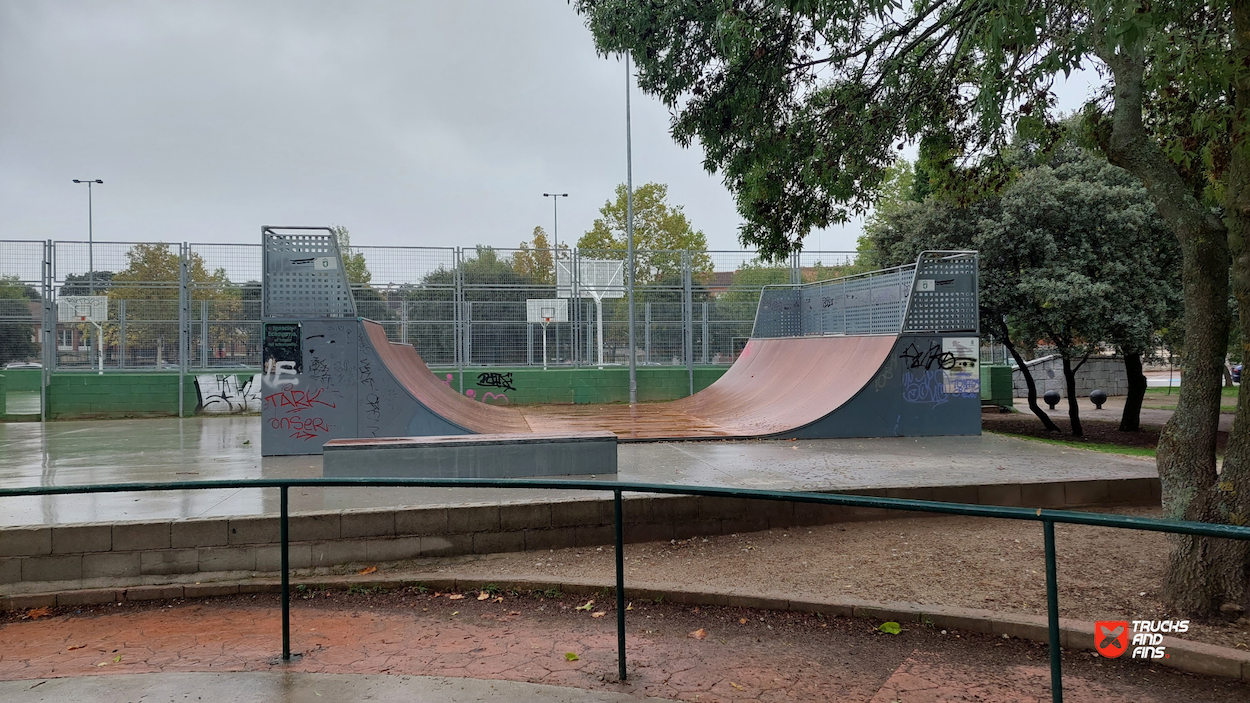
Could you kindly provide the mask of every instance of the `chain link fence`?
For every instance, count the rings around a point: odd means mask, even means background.
[[[46,370],[227,372],[261,366],[262,246],[229,244],[0,240],[0,368]],[[623,364],[629,360],[625,251],[353,246],[345,249],[345,263],[360,315],[381,322],[392,340],[412,344],[431,366],[499,366]],[[809,282],[852,272],[854,252],[804,252],[781,264],[761,262],[752,251],[636,251],[635,307],[636,363],[643,365],[731,364],[750,335],[761,289],[766,284]],[[568,321],[546,324],[527,320],[527,299],[567,298]],[[92,314],[89,301],[95,298],[103,312]]]

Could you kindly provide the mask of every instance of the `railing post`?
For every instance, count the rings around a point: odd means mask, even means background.
[[[625,681],[627,677],[625,642],[625,610],[626,606],[624,590],[623,529],[623,515],[622,494],[621,490],[614,490],[616,582],[616,607],[617,613],[618,667],[619,681]]]
[[[1047,608],[1049,629],[1048,633],[1052,697],[1053,703],[1062,703],[1063,698],[1062,685],[1060,633],[1058,606],[1056,557],[1055,552],[1054,524],[1051,520],[1043,521],[1046,569]]]
[[[291,659],[290,635],[290,592],[289,569],[289,530],[288,507],[288,486],[284,485],[280,487],[280,558],[281,580],[282,630],[282,658],[285,662]]]

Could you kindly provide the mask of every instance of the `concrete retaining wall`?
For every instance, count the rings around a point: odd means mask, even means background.
[[[279,569],[278,516],[263,516],[0,529],[0,599],[32,593],[87,588],[123,588],[246,577]],[[293,570],[361,563],[383,563],[425,557],[522,551],[611,544],[614,540],[613,503],[610,499],[582,500],[454,507],[340,511],[302,514],[290,517],[290,563]],[[625,539],[631,543],[809,525],[903,517],[917,513],[836,506],[684,496],[640,497],[624,499]],[[848,492],[853,494],[993,505],[1058,508],[1100,505],[1159,505],[1160,488],[1158,478],[1124,480],[888,489]]]
[[[1110,396],[1126,395],[1128,390],[1127,375],[1122,357],[1094,357],[1087,360],[1076,373],[1076,387],[1078,397],[1085,398],[1096,388],[1104,391]],[[1056,355],[1050,355],[1026,363],[1030,370],[1036,384],[1039,397],[1048,390],[1055,390],[1066,398],[1066,387],[1063,375],[1062,360]],[[1027,388],[1021,370],[1017,368],[1012,371],[1014,397],[1027,397]]]

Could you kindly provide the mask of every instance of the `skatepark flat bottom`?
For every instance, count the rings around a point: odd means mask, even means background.
[[[621,440],[630,440],[680,438],[710,438],[739,436],[739,432],[675,408],[673,403],[655,403],[651,404],[553,405],[520,407],[520,411],[533,431],[550,432],[567,432],[605,430],[614,433]]]

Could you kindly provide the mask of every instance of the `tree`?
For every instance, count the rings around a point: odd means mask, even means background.
[[[667,204],[668,186],[660,183],[648,183],[635,189],[633,195],[635,270],[636,283],[641,286],[663,282],[680,285],[683,268],[681,250],[690,251],[692,272],[700,280],[708,279],[713,271],[712,259],[706,254],[707,244],[705,234],[692,228],[681,207]],[[605,203],[591,229],[580,238],[577,245],[585,257],[606,258],[623,258],[627,245],[627,194],[625,184],[616,187],[616,198]]]
[[[545,231],[541,226],[536,226],[533,231],[531,242],[522,241],[519,245],[519,251],[512,255],[512,268],[519,274],[538,284],[549,285],[555,285],[556,281],[552,252],[552,248]],[[566,243],[560,247],[561,258],[568,258],[568,247]]]
[[[1242,399],[1220,473],[1215,458],[1220,386],[1228,329],[1229,262],[1244,338],[1250,329],[1250,102],[1250,3],[1225,0],[1207,2],[1116,0],[975,3],[929,0],[909,4],[823,0],[784,4],[758,0],[713,5],[697,0],[671,0],[661,5],[620,0],[578,0],[600,52],[631,52],[641,89],[662,99],[672,112],[672,134],[683,145],[701,142],[707,169],[721,171],[744,219],[740,237],[771,256],[785,255],[811,230],[863,210],[878,190],[900,142],[919,141],[930,184],[963,199],[1003,186],[1012,174],[995,155],[1013,132],[1051,142],[1060,130],[1048,112],[1056,77],[1090,61],[1104,65],[1105,88],[1086,106],[1085,124],[1111,162],[1138,178],[1180,244],[1185,311],[1185,377],[1176,411],[1162,432],[1156,456],[1167,516],[1213,522],[1245,522],[1250,514],[1250,395]],[[1190,614],[1213,614],[1227,601],[1250,607],[1250,543],[1182,537],[1175,541],[1164,592],[1175,608]]]
[[[20,282],[16,276],[0,276],[0,369],[7,363],[14,361],[23,361],[38,357],[39,347],[35,340],[37,325],[37,315],[32,314],[31,303],[40,301],[42,297],[33,287]]]
[[[331,228],[336,238],[344,266],[345,273],[349,282],[353,285],[354,289],[358,287],[363,288],[368,286],[372,279],[372,275],[368,268],[363,252],[357,252],[352,250],[349,230],[344,226],[335,225]]]

